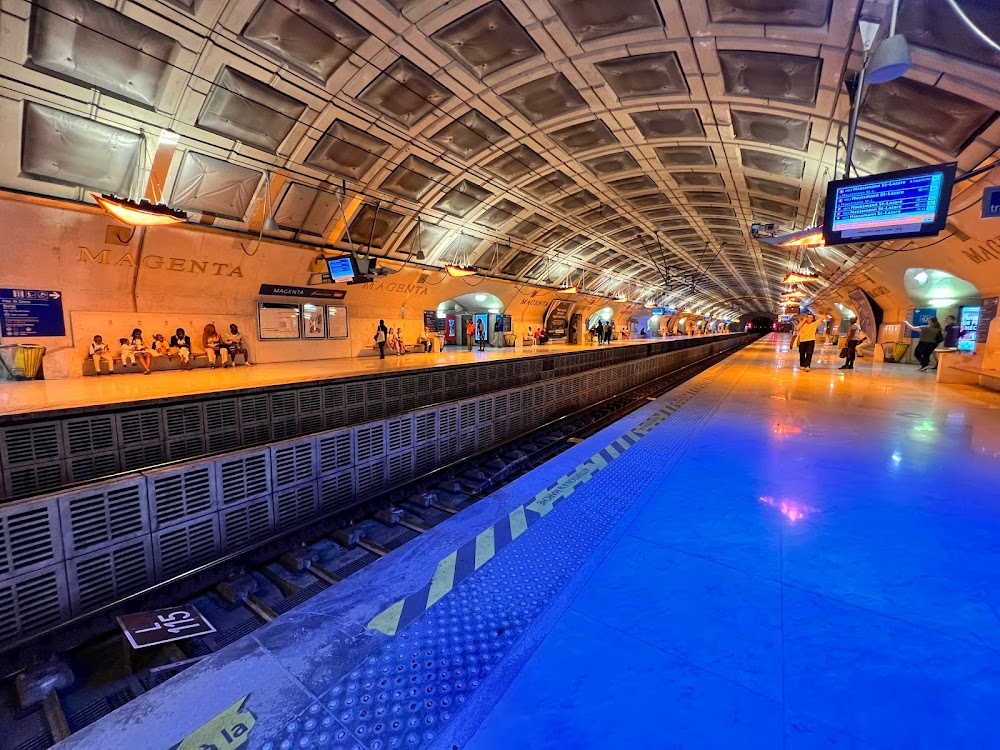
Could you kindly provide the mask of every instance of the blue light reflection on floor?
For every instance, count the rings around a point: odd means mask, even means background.
[[[761,343],[745,353],[755,363],[675,467],[655,487],[643,509],[518,675],[464,750],[579,748],[752,748],[892,750],[1000,747],[1000,572],[1000,466],[995,459],[968,450],[970,427],[999,428],[996,411],[890,371],[883,379],[851,380],[819,370],[771,379],[774,352]]]

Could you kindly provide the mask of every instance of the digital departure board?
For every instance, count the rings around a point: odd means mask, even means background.
[[[830,182],[828,186],[823,232],[825,241],[828,245],[933,236],[943,229],[946,221],[956,169],[956,163],[945,164]]]
[[[331,278],[334,282],[352,280],[356,277],[356,272],[350,255],[327,259],[328,272]]]

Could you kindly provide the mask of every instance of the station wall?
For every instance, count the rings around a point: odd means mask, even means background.
[[[528,327],[540,326],[550,302],[558,296],[554,290],[481,277],[452,278],[441,270],[380,260],[379,264],[398,271],[366,285],[319,285],[323,289],[344,289],[349,319],[349,339],[259,341],[256,312],[258,302],[331,301],[261,296],[261,284],[307,287],[318,285],[317,247],[265,240],[194,225],[137,229],[120,225],[97,208],[8,193],[0,195],[0,287],[60,291],[66,320],[66,337],[8,338],[1,343],[34,343],[46,346],[46,378],[81,377],[83,360],[93,335],[99,332],[116,350],[118,338],[127,337],[134,327],[142,328],[148,343],[155,332],[168,336],[178,327],[185,328],[198,347],[204,325],[212,321],[223,334],[235,322],[245,334],[256,362],[283,362],[357,356],[372,346],[375,327],[380,318],[393,328],[402,327],[405,342],[414,344],[423,326],[423,311],[436,309],[440,303],[475,291],[496,295],[504,304],[504,312],[511,315],[519,344]],[[645,310],[636,306],[578,294],[576,311],[586,318],[597,309],[612,306],[618,329],[634,317],[646,322]]]

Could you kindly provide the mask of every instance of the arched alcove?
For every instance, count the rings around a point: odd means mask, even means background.
[[[604,307],[594,312],[588,319],[587,326],[587,330],[591,330],[596,326],[598,322],[606,322],[614,319],[614,310],[610,307]]]
[[[492,294],[480,292],[478,293],[468,293],[440,303],[437,308],[439,312],[470,312],[503,313],[505,308],[504,302]]]
[[[941,270],[915,267],[907,270],[904,274],[904,287],[912,302],[919,307],[928,307],[949,309],[963,302],[975,301],[981,298],[980,290],[972,283]]]

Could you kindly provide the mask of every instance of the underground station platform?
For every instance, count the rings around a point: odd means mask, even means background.
[[[298,583],[322,587],[296,606],[276,608],[266,585],[240,597],[240,580],[229,580],[230,597],[260,615],[253,628],[219,649],[201,648],[225,628],[225,609],[202,595],[165,613],[160,625],[132,622],[132,642],[169,630],[216,631],[175,642],[177,663],[148,667],[139,648],[131,651],[132,681],[144,689],[104,695],[103,715],[88,722],[79,695],[95,696],[114,680],[93,654],[73,656],[73,669],[90,690],[63,690],[60,704],[73,730],[58,748],[431,748],[436,750],[512,748],[985,748],[995,744],[994,712],[1000,687],[1000,599],[998,593],[1000,510],[990,489],[1000,478],[1000,395],[980,388],[937,384],[912,368],[863,362],[845,373],[832,347],[821,347],[810,373],[799,368],[783,336],[757,339],[621,415],[614,415],[552,456],[348,575],[323,580],[327,564],[299,553]],[[64,674],[55,663],[48,672],[50,685]],[[29,747],[23,734],[10,747]]]

